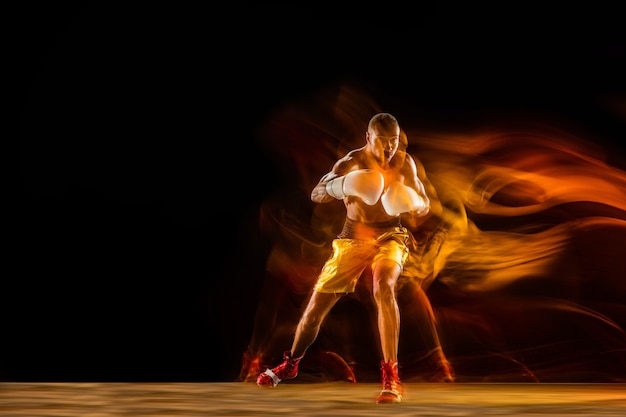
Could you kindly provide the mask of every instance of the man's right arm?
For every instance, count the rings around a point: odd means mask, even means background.
[[[332,171],[324,175],[312,191],[311,196],[312,201],[319,203],[331,202],[334,199],[342,200],[348,196],[359,197],[365,204],[374,205],[379,200],[384,188],[384,177],[380,172],[370,169],[360,169],[352,170],[355,166],[347,161],[340,160],[335,165]],[[345,176],[340,174],[346,172]]]
[[[311,193],[311,200],[316,203],[325,203],[330,202],[336,199],[327,192],[327,185],[330,181],[339,177],[333,170],[323,176],[318,183],[313,189]]]

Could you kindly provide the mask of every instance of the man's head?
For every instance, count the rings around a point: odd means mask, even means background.
[[[392,115],[388,113],[378,113],[371,118],[367,129],[366,138],[370,150],[378,161],[382,163],[387,163],[391,161],[398,148],[400,136],[400,127],[396,118]]]

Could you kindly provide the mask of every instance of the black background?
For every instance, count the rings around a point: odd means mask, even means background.
[[[116,380],[207,381],[234,380],[250,335],[267,245],[256,229],[259,203],[283,181],[265,148],[258,143],[258,129],[275,109],[292,100],[305,100],[318,89],[349,81],[392,103],[401,117],[417,107],[440,122],[464,128],[503,115],[532,115],[564,121],[610,149],[610,162],[620,166],[624,160],[620,143],[626,131],[624,104],[625,37],[617,6],[547,6],[537,1],[474,5],[439,2],[435,5],[398,5],[393,2],[349,7],[280,3],[222,6],[88,2],[78,7],[44,3],[23,8],[15,15],[19,28],[12,34],[18,46],[19,130],[15,196],[7,199],[11,209],[3,285],[2,348],[0,375],[4,380]],[[607,106],[607,97],[621,99],[622,113]]]

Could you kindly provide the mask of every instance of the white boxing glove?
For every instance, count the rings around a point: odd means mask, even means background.
[[[342,199],[348,196],[355,196],[361,198],[367,205],[374,205],[379,200],[384,188],[384,177],[380,172],[372,169],[364,169],[350,172],[344,176],[333,179],[326,184],[327,193],[337,199]]]
[[[395,216],[402,213],[411,212],[417,212],[418,215],[428,208],[427,203],[414,189],[396,181],[390,184],[387,190],[382,196],[381,201],[386,212],[391,216]]]

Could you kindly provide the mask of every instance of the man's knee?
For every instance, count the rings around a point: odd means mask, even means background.
[[[376,300],[381,300],[388,299],[395,296],[395,285],[397,281],[398,275],[393,273],[387,274],[382,273],[374,276],[373,285],[373,295]]]

